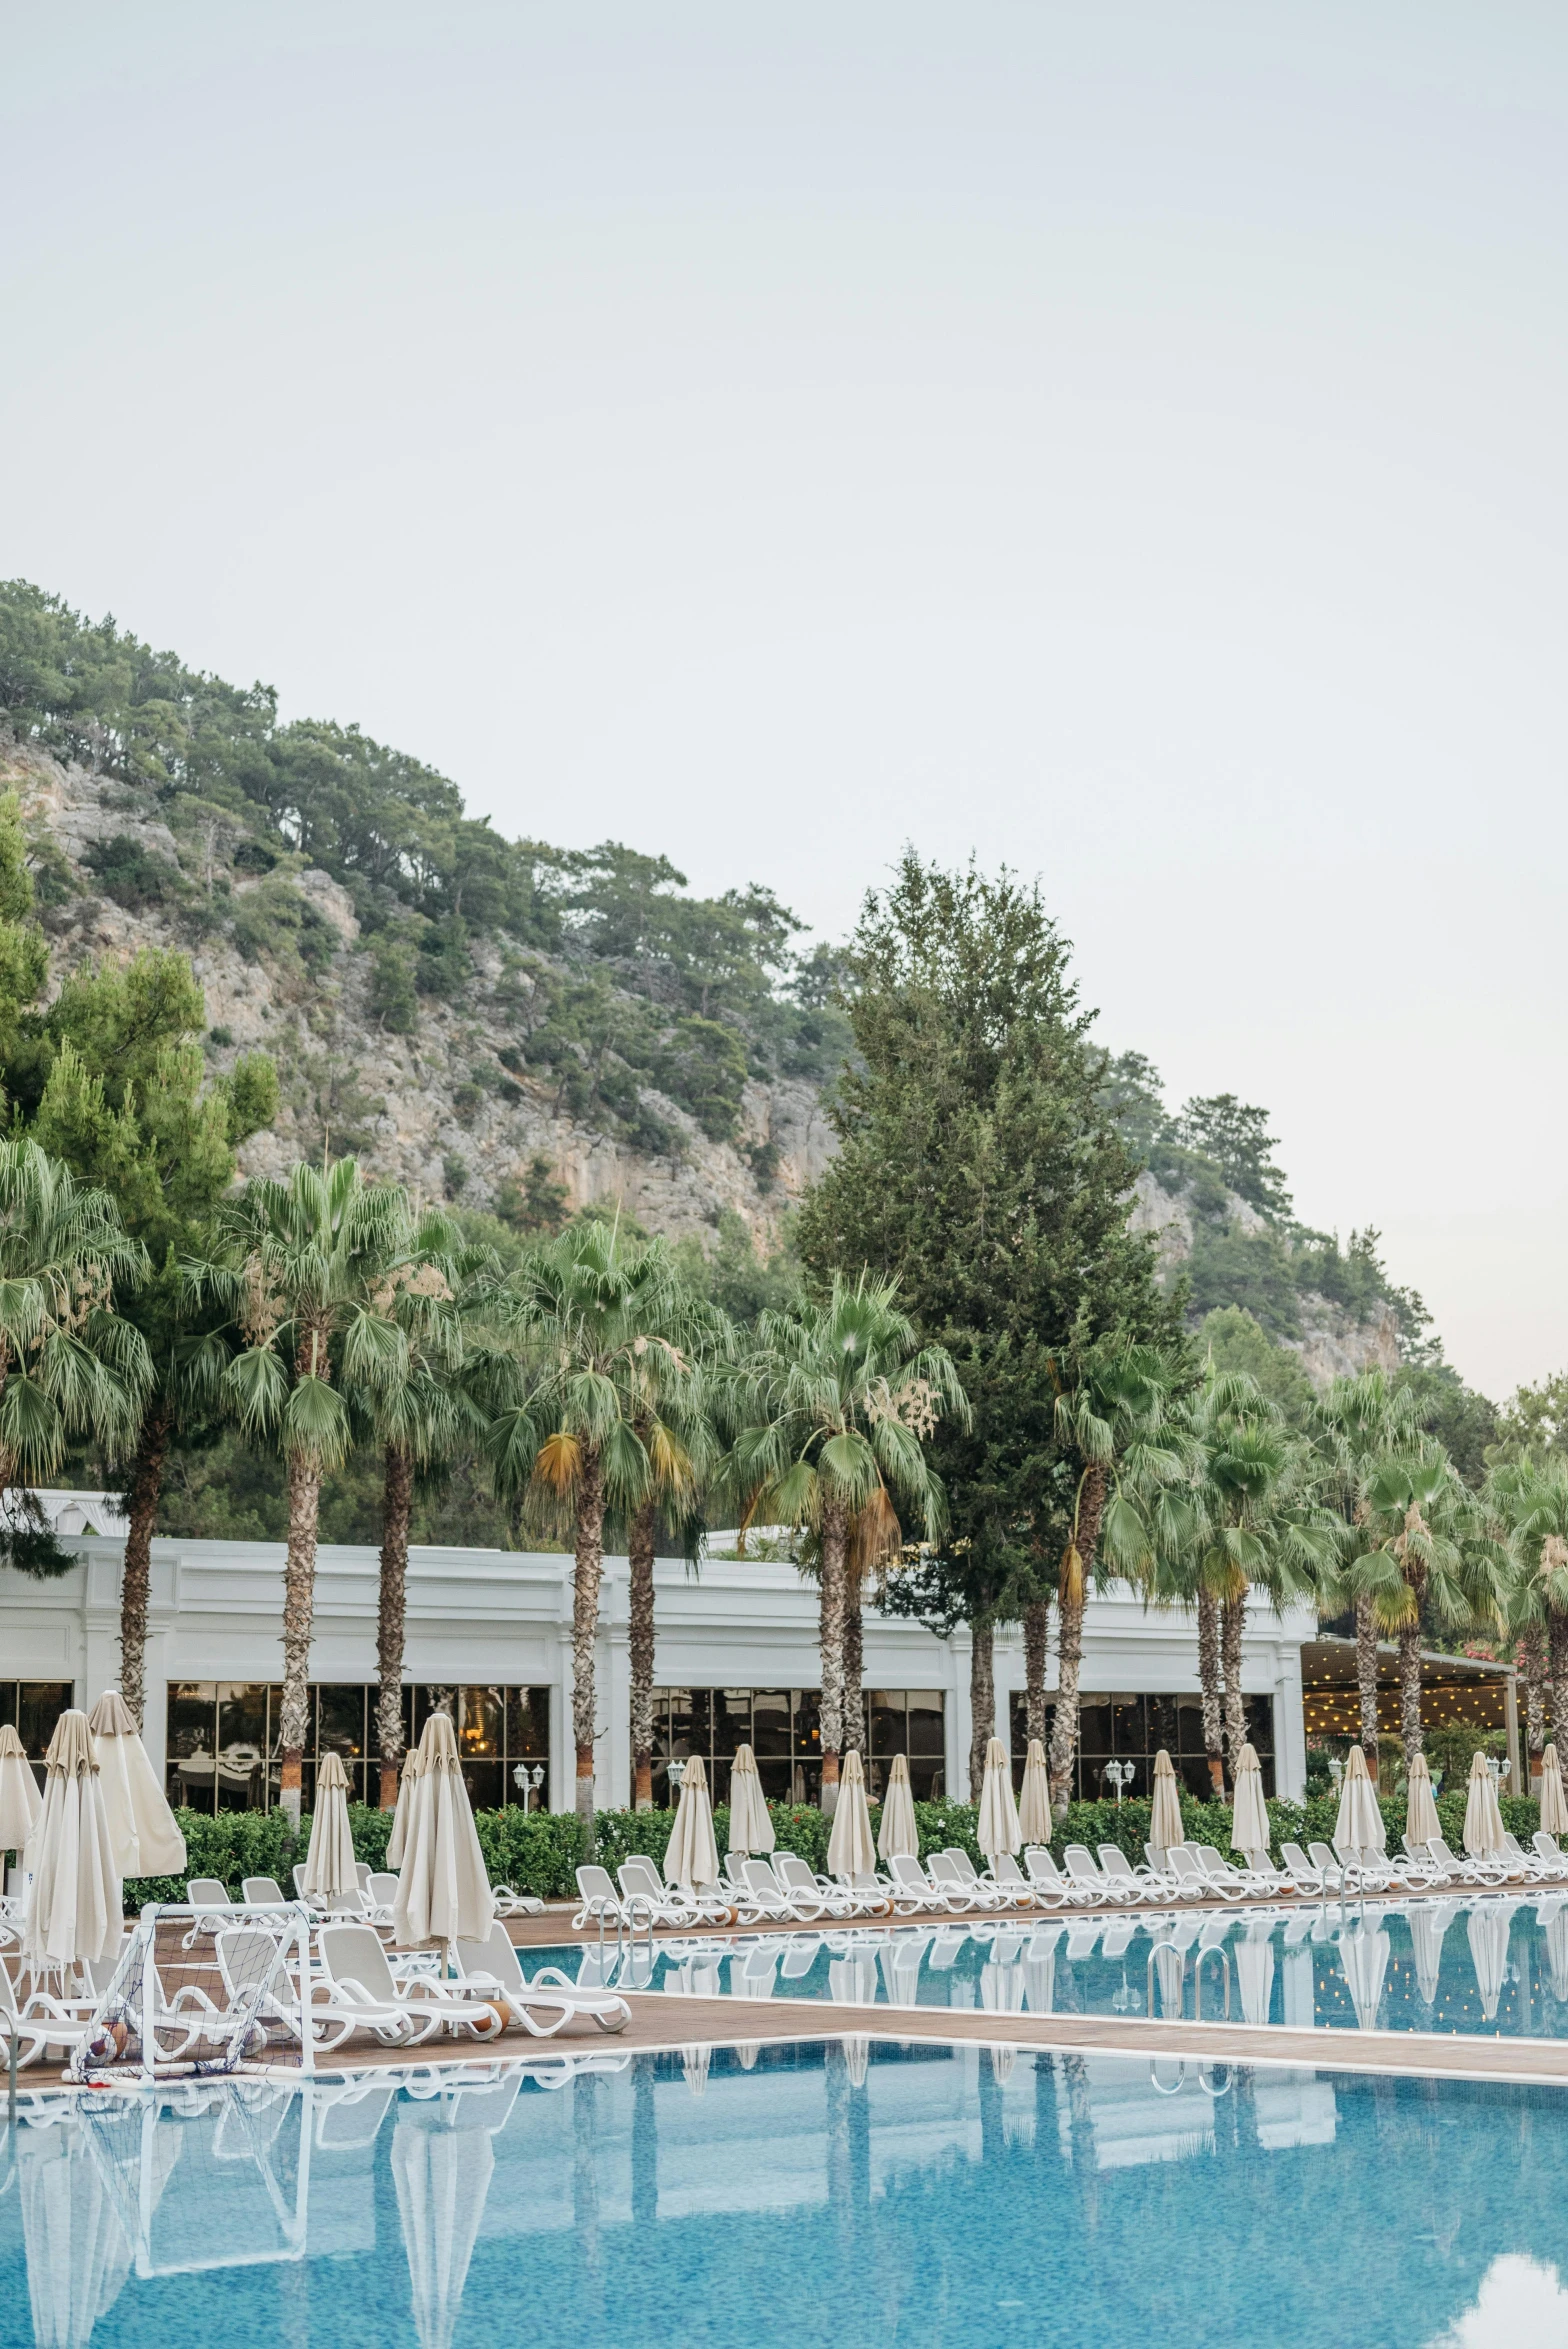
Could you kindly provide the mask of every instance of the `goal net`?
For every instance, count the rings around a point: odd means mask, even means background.
[[[310,2037],[300,2031],[301,1984],[309,2000],[309,1913],[298,1903],[222,1908],[153,1903],[143,1909],[92,2012],[92,2027],[72,2053],[67,2075],[78,2080],[220,2075],[257,2063],[313,2070]]]

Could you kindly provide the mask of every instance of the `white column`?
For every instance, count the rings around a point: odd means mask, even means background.
[[[596,1729],[601,1731],[595,1747],[595,1808],[622,1809],[630,1806],[630,1739],[629,1570],[612,1572],[608,1560],[601,1589],[601,1630],[597,1648]]]
[[[550,1690],[550,1752],[548,1804],[552,1811],[571,1811],[575,1805],[575,1750],[572,1722],[572,1685],[573,1655],[569,1627],[558,1639],[556,1669]]]
[[[1281,1797],[1298,1800],[1304,1797],[1306,1781],[1304,1711],[1299,1648],[1282,1646],[1279,1652],[1278,1680],[1273,1700],[1276,1790]]]
[[[946,1642],[949,1660],[950,1683],[945,1711],[945,1773],[952,1800],[969,1801],[969,1753],[972,1731],[970,1688],[972,1637],[968,1626],[957,1626]]]

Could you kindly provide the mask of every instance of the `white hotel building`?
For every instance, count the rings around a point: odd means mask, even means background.
[[[572,1807],[570,1556],[433,1547],[410,1552],[405,1671],[411,1728],[417,1730],[435,1692],[453,1690],[461,1750],[476,1807],[523,1801]],[[266,1805],[274,1791],[284,1554],[282,1544],[169,1539],[154,1541],[143,1734],[173,1798],[202,1808]],[[709,1557],[697,1569],[662,1559],[657,1566],[657,1799],[664,1799],[664,1759],[700,1751],[723,1801],[735,1745],[751,1742],[769,1795],[810,1801],[816,1795],[816,1590],[787,1563]],[[117,1677],[122,1540],[101,1495],[56,1495],[50,1511],[78,1562],[59,1579],[40,1582],[0,1568],[0,1720],[15,1720],[35,1761],[65,1704],[90,1705]],[[1130,1792],[1146,1792],[1152,1753],[1165,1745],[1197,1792],[1204,1786],[1194,1621],[1180,1611],[1150,1611],[1125,1588],[1092,1598],[1085,1623],[1079,1791],[1110,1794],[1106,1762],[1131,1762]],[[876,1792],[892,1753],[907,1751],[917,1796],[968,1793],[970,1640],[868,1610],[864,1621],[869,1773]],[[339,1751],[356,1794],[377,1798],[373,1711],[378,1554],[372,1546],[323,1546],[318,1555],[312,1660],[314,1747],[305,1767],[308,1805],[315,1753]],[[1243,1665],[1249,1720],[1270,1793],[1298,1794],[1305,1783],[1301,1647],[1317,1633],[1309,1608],[1277,1615],[1258,1604],[1247,1625]],[[597,1657],[597,1804],[617,1808],[631,1799],[627,1561],[606,1558]],[[1023,1649],[1015,1633],[996,1640],[998,1709],[1022,1758]]]

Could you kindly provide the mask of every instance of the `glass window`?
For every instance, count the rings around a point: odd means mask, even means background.
[[[465,1753],[462,1763],[462,1773],[472,1807],[477,1810],[494,1810],[503,1807],[503,1764],[499,1759],[491,1760],[470,1759]]]
[[[872,1757],[889,1757],[908,1750],[908,1713],[906,1692],[874,1689],[868,1692],[869,1729],[868,1752]]]
[[[759,1690],[752,1693],[753,1747],[760,1765],[764,1758],[787,1758],[791,1752],[791,1693],[787,1690]],[[776,1799],[784,1799],[787,1785]]]
[[[220,1810],[265,1809],[268,1738],[268,1684],[222,1683],[217,1687],[217,1742],[218,1764],[216,1807]]]
[[[19,1685],[14,1682],[0,1682],[0,1726],[16,1726],[19,1695]]]
[[[711,1748],[709,1690],[671,1690],[670,1738],[672,1755],[683,1760],[695,1753],[708,1760]]]
[[[328,1685],[317,1687],[317,1725],[316,1750],[318,1755],[335,1750],[346,1763],[364,1757],[366,1690],[364,1685]]]
[[[791,1692],[793,1720],[793,1752],[798,1761],[819,1760],[821,1743],[820,1730],[820,1692],[816,1690],[795,1690]]]
[[[1145,1705],[1142,1696],[1128,1693],[1115,1693],[1110,1700],[1111,1726],[1111,1751],[1118,1756],[1143,1756],[1148,1750]]]
[[[1175,1699],[1178,1727],[1177,1749],[1182,1755],[1200,1757],[1205,1753],[1201,1696],[1194,1694],[1182,1694]]]
[[[713,1691],[713,1752],[715,1759],[733,1757],[740,1744],[752,1742],[752,1698],[750,1689]]]
[[[545,1759],[549,1750],[549,1689],[513,1688],[506,1691],[506,1751],[509,1759]]]
[[[912,1690],[907,1692],[908,1722],[908,1752],[912,1760],[915,1755],[941,1757],[945,1751],[944,1728],[944,1697],[942,1691]]]
[[[786,1757],[758,1760],[758,1775],[764,1797],[768,1801],[786,1802],[791,1798],[792,1765]]]
[[[1093,1757],[1097,1763],[1110,1755],[1111,1699],[1106,1695],[1089,1694],[1080,1697],[1080,1750],[1085,1757]]]
[[[217,1683],[174,1683],[168,1691],[167,1718],[168,1799],[199,1810],[216,1810]]]
[[[30,1759],[41,1759],[46,1751],[62,1712],[71,1707],[74,1697],[74,1682],[22,1682],[19,1689],[17,1727],[22,1744]]]
[[[500,1759],[502,1755],[505,1712],[503,1692],[499,1687],[466,1686],[459,1690],[455,1711],[455,1724],[459,1750],[465,1764],[471,1759]]]
[[[937,1760],[910,1757],[910,1776],[912,1796],[915,1801],[932,1801],[942,1799],[945,1787],[945,1776],[942,1763]]]

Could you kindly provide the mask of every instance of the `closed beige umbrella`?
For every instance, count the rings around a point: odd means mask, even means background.
[[[1554,1742],[1548,1743],[1543,1751],[1540,1784],[1540,1826],[1546,1832],[1558,1837],[1568,1831],[1568,1799],[1565,1795],[1560,1766]]]
[[[1386,1830],[1361,1745],[1352,1745],[1342,1787],[1333,1840],[1339,1847],[1360,1852],[1381,1851],[1386,1848]]]
[[[719,1862],[705,1771],[700,1757],[693,1756],[685,1765],[675,1823],[666,1854],[664,1872],[666,1881],[694,1892],[719,1883]]]
[[[1052,1838],[1053,1824],[1050,1804],[1048,1767],[1043,1745],[1039,1739],[1031,1739],[1028,1743],[1018,1808],[1018,1816],[1021,1839],[1026,1846],[1048,1846]]]
[[[1507,1976],[1509,1935],[1514,1902],[1479,1902],[1471,1909],[1467,1922],[1467,1933],[1485,2021],[1495,2022],[1501,1995]]]
[[[116,1863],[123,1878],[184,1874],[186,1867],[186,1844],[121,1692],[111,1688],[100,1697],[89,1719]]]
[[[15,1727],[8,1724],[0,1727],[0,1855],[9,1850],[21,1853],[31,1839],[42,1805],[34,1775]]]
[[[23,1930],[22,1958],[31,1972],[66,1968],[111,1957],[118,1949],[123,1933],[123,1898],[87,1715],[78,1709],[62,1712],[46,1755],[46,1779],[41,1813],[26,1859],[33,1878]]]
[[[1268,1857],[1271,1835],[1263,1791],[1260,1760],[1251,1742],[1243,1744],[1236,1766],[1233,1809],[1232,1848],[1242,1851],[1250,1863],[1259,1863]]]
[[[742,1743],[735,1756],[731,1777],[729,1846],[731,1850],[742,1855],[759,1856],[771,1853],[775,1847],[775,1831],[761,1788],[752,1747]]]
[[[406,1752],[400,1775],[398,1796],[386,1854],[387,1868],[395,1871],[401,1866],[413,1791],[419,1772],[417,1746]]]
[[[982,1853],[992,1861],[1002,1854],[1016,1854],[1022,1842],[1019,1814],[1013,1791],[1009,1756],[1003,1741],[994,1736],[988,1741],[980,1799],[976,1839]]]
[[[494,1911],[494,1900],[462,1775],[453,1724],[449,1716],[438,1711],[427,1718],[419,1743],[417,1768],[410,1791],[398,1891],[393,1906],[394,1942],[404,1948],[485,1940]]]
[[[1424,1845],[1439,1837],[1442,1832],[1426,1757],[1423,1753],[1417,1755],[1410,1765],[1407,1788],[1407,1833],[1411,1841]]]
[[[1466,1853],[1473,1857],[1502,1853],[1505,1849],[1503,1829],[1495,1784],[1485,1753],[1479,1749],[1473,1755],[1467,1790],[1467,1800],[1462,1842]]]
[[[827,1862],[829,1873],[851,1877],[875,1872],[877,1853],[872,1833],[861,1756],[853,1747],[843,1756],[839,1793],[828,1847]]]
[[[887,1791],[884,1798],[877,1849],[884,1861],[900,1856],[918,1857],[919,1842],[906,1756],[899,1754],[893,1758]]]
[[[1168,1750],[1161,1748],[1155,1757],[1150,1840],[1158,1850],[1166,1850],[1182,1844],[1185,1838],[1180,1809],[1179,1787]]]
[[[348,1812],[348,1781],[341,1757],[330,1751],[318,1765],[315,1804],[302,1888],[307,1898],[329,1907],[358,1890],[358,1878]]]

